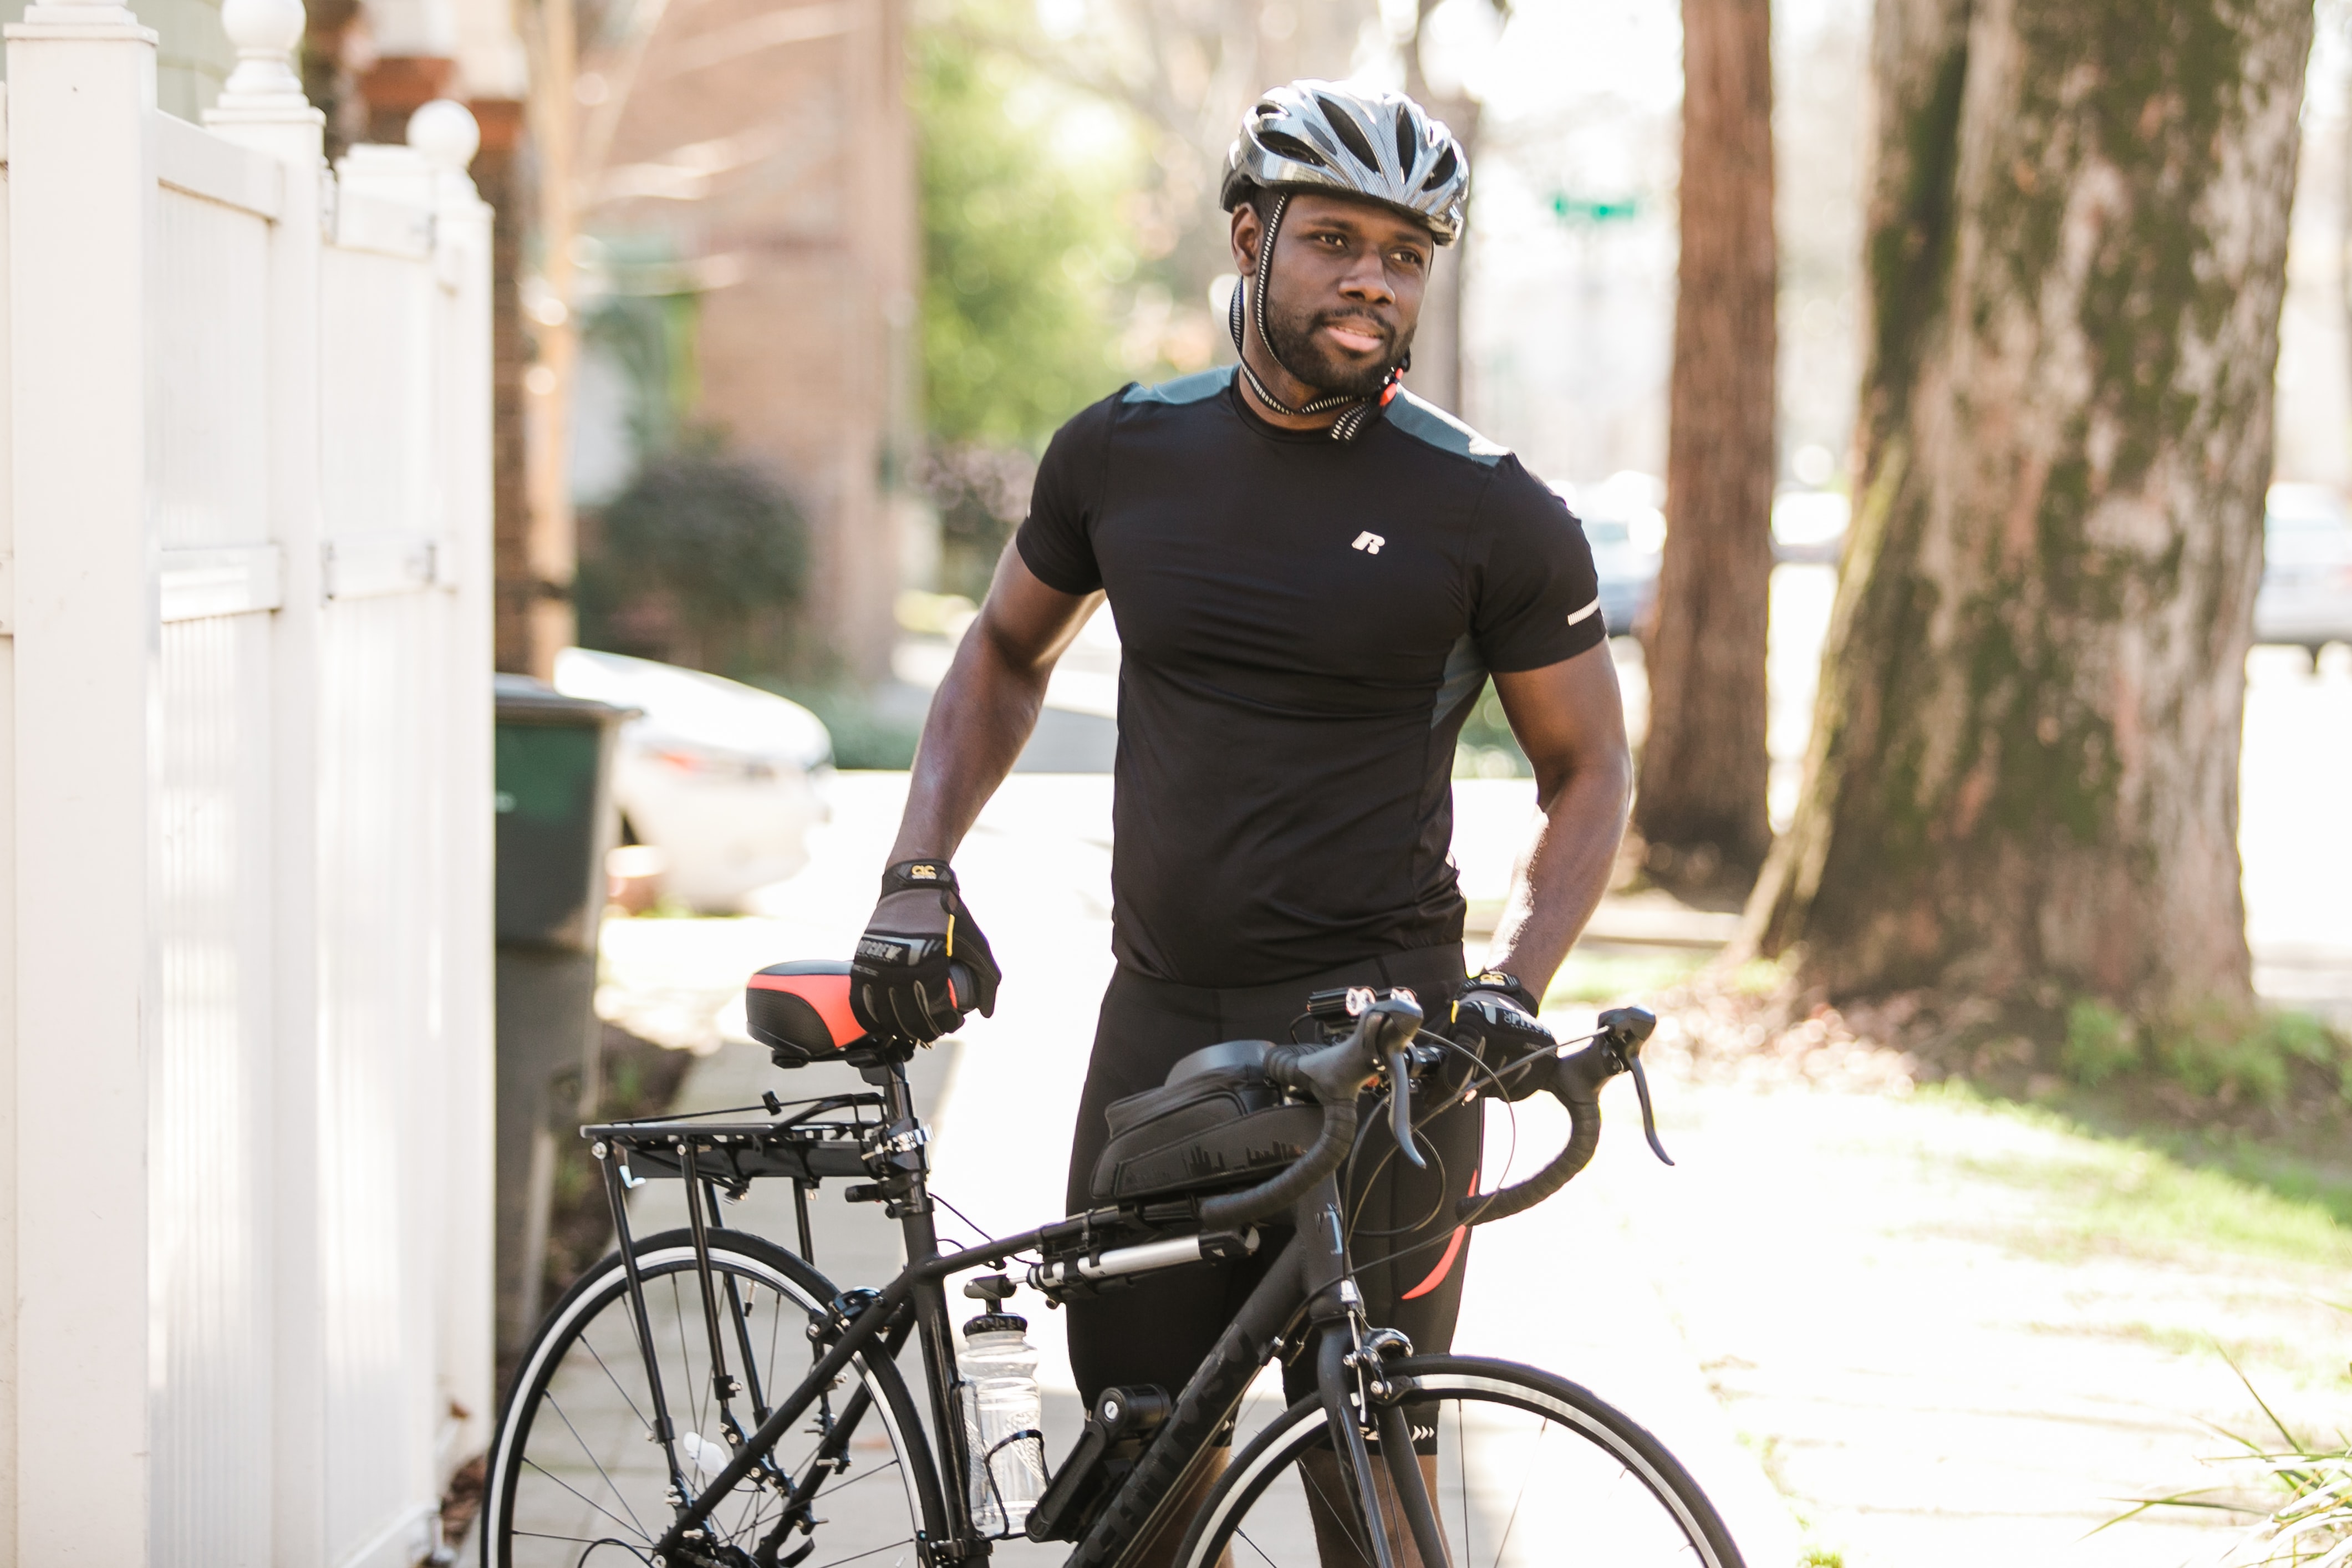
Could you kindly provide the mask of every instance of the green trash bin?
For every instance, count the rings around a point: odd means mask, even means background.
[[[605,896],[604,858],[617,838],[618,818],[611,795],[611,764],[619,727],[635,710],[570,697],[530,678],[501,675],[495,681],[496,731],[497,1332],[502,1365],[519,1352],[539,1317],[559,1138],[572,1137],[593,1110],[601,1029],[593,1012],[597,936]]]

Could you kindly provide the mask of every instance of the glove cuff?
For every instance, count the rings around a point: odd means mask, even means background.
[[[886,897],[895,893],[920,889],[946,889],[952,891],[958,889],[957,879],[946,859],[927,858],[898,862],[887,868],[881,878],[881,894]]]
[[[1540,1004],[1517,976],[1499,970],[1486,970],[1469,977],[1459,994],[1465,994],[1473,991],[1491,992],[1507,997],[1521,1007],[1529,1017],[1536,1017],[1540,1012]]]

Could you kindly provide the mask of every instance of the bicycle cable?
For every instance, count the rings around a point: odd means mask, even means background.
[[[1510,1100],[1502,1100],[1511,1128],[1511,1146],[1503,1169],[1504,1184],[1486,1195],[1479,1207],[1455,1226],[1445,1227],[1433,1237],[1391,1253],[1353,1265],[1360,1269],[1393,1263],[1436,1246],[1451,1237],[1454,1230],[1476,1226],[1495,1197],[1507,1188],[1511,1160],[1515,1159],[1517,1138],[1516,1110]],[[1433,1035],[1433,1040],[1471,1059],[1477,1071],[1500,1089],[1503,1078],[1456,1043]],[[1603,1037],[1598,1030],[1591,1035],[1561,1042],[1554,1052],[1591,1045]],[[1510,1069],[1514,1076],[1535,1059],[1532,1055]]]

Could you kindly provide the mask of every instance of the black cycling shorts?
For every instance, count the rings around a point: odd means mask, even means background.
[[[1093,1206],[1090,1177],[1108,1139],[1104,1110],[1113,1100],[1161,1085],[1174,1062],[1196,1049],[1232,1039],[1286,1040],[1310,991],[1340,985],[1409,986],[1437,1027],[1465,976],[1458,943],[1396,953],[1270,985],[1229,989],[1195,988],[1150,979],[1121,967],[1107,989],[1076,1124],[1067,1186],[1068,1213]],[[1458,1314],[1469,1234],[1444,1223],[1454,1198],[1475,1188],[1482,1114],[1475,1102],[1451,1108],[1422,1127],[1437,1153],[1424,1173],[1399,1159],[1385,1118],[1364,1120],[1346,1206],[1358,1279],[1371,1323],[1399,1329],[1424,1353],[1449,1351]],[[1088,1408],[1107,1386],[1156,1384],[1173,1396],[1187,1384],[1288,1237],[1287,1227],[1271,1230],[1255,1258],[1146,1275],[1126,1288],[1069,1301],[1069,1345],[1073,1373]],[[1314,1390],[1313,1359],[1294,1348],[1284,1375],[1288,1397],[1295,1400]]]

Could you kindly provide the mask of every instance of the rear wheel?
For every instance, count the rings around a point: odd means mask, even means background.
[[[653,1400],[619,1255],[600,1262],[556,1305],[523,1357],[492,1450],[483,1531],[484,1568],[641,1568],[674,1519],[668,1454],[674,1451],[690,1489],[715,1476],[734,1455],[711,1383],[709,1335],[689,1234],[677,1230],[636,1244],[659,1379],[677,1439],[669,1449],[654,1438]],[[878,1356],[858,1358],[821,1405],[776,1444],[771,1485],[741,1484],[711,1513],[709,1562],[831,1568],[855,1560],[876,1568],[915,1568],[919,1538],[937,1539],[939,1506],[920,1425],[897,1368]],[[806,1332],[812,1316],[834,1300],[835,1289],[803,1260],[756,1236],[719,1231],[709,1239],[729,1370],[742,1390],[730,1408],[746,1434],[806,1374],[814,1352]],[[798,1518],[788,1521],[784,1489],[817,1474],[821,1483]],[[846,1466],[835,1469],[818,1451],[830,1432]]]
[[[1498,1361],[1433,1356],[1397,1361],[1389,1368],[1417,1439],[1433,1435],[1436,1454],[1432,1500],[1453,1568],[1532,1568],[1566,1562],[1604,1563],[1613,1568],[1742,1568],[1742,1559],[1716,1510],[1685,1469],[1644,1429],[1580,1386],[1532,1368]],[[1291,1406],[1238,1455],[1193,1525],[1177,1559],[1186,1568],[1210,1568],[1223,1559],[1242,1568],[1322,1568],[1374,1561],[1360,1510],[1344,1493],[1322,1408],[1312,1397]],[[1392,1562],[1406,1566],[1419,1560],[1401,1519],[1384,1521]],[[1368,1429],[1378,1467],[1377,1436]]]

